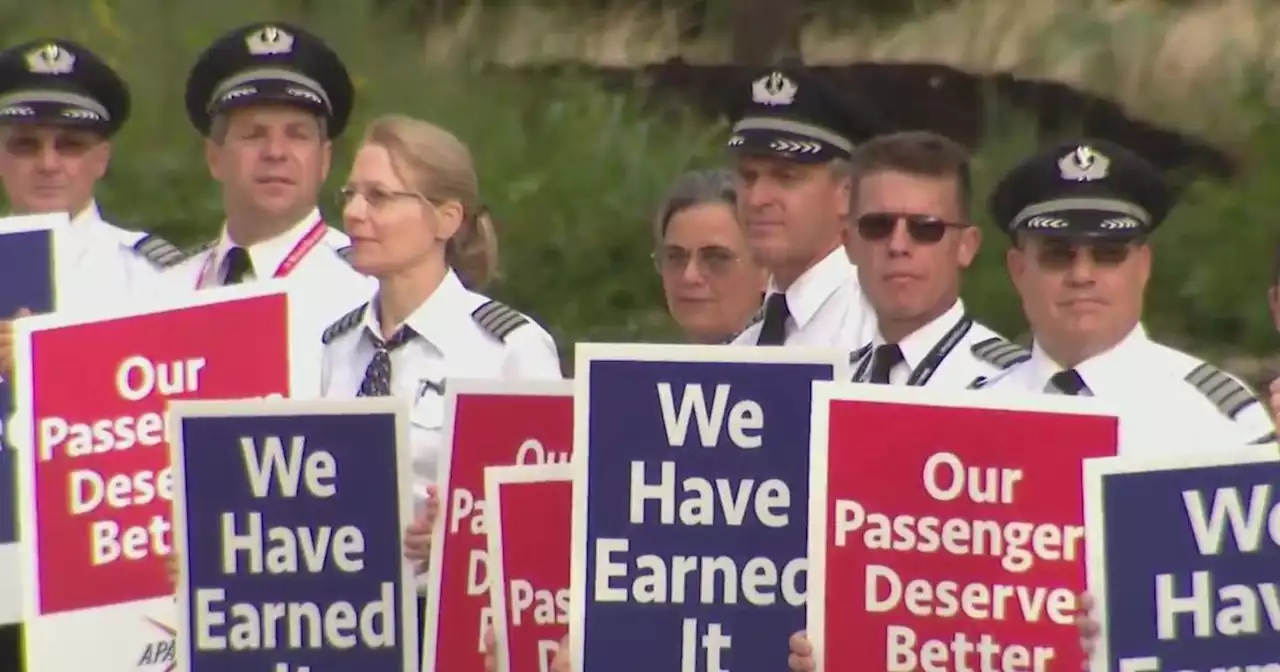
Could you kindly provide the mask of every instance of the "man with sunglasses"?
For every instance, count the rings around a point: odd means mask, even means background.
[[[60,311],[74,311],[149,295],[158,284],[162,269],[183,258],[178,249],[158,236],[122,229],[104,220],[95,200],[96,184],[106,173],[111,156],[111,139],[129,117],[130,97],[126,84],[105,62],[83,46],[69,40],[49,39],[25,43],[0,52],[0,177],[12,215],[67,213],[71,222],[54,231],[53,261],[55,307]],[[0,669],[21,669],[19,575],[15,544],[5,544],[0,555]],[[12,361],[12,321],[0,321],[0,378],[7,373]],[[12,483],[0,484],[0,495],[11,496]]]
[[[324,222],[316,205],[331,164],[333,140],[344,131],[353,108],[353,86],[347,70],[335,52],[317,36],[286,24],[256,23],[232,30],[215,41],[198,59],[187,80],[185,103],[190,122],[205,137],[205,154],[211,174],[221,185],[227,220],[219,236],[169,272],[175,287],[184,290],[287,278],[296,289],[290,296],[306,303],[307,324],[303,328],[318,338],[326,326],[366,300],[376,284],[346,263],[349,237]]]
[[[1139,156],[1110,142],[1089,141],[1064,144],[1036,155],[1014,168],[999,184],[989,200],[992,217],[1013,240],[1006,256],[1007,266],[1035,338],[1029,357],[1001,374],[976,380],[973,387],[1106,397],[1118,403],[1124,444],[1142,450],[1169,450],[1176,444],[1210,449],[1237,444],[1274,442],[1274,426],[1268,410],[1244,383],[1204,361],[1151,340],[1140,322],[1145,290],[1151,272],[1152,252],[1146,238],[1162,223],[1174,201],[1173,192],[1156,168]]]
[[[787,66],[764,70],[741,89],[742,98],[734,101],[731,117],[735,120],[728,145],[734,161],[738,216],[750,250],[771,275],[764,304],[753,324],[735,338],[733,344],[835,347],[849,350],[868,341],[874,329],[874,319],[859,286],[852,265],[840,242],[849,215],[850,195],[849,157],[855,141],[874,135],[880,128],[867,112],[850,108],[851,101],[826,87],[804,68]]]
[[[855,263],[860,283],[875,313],[878,330],[873,340],[853,353],[854,381],[880,384],[949,386],[961,390],[977,377],[996,373],[1027,355],[1024,348],[1009,342],[968,315],[959,296],[962,272],[972,263],[981,243],[981,231],[970,223],[971,184],[967,150],[956,143],[932,132],[916,131],[878,136],[859,146],[853,153],[853,224],[846,232],[846,249]]]
[[[25,43],[0,52],[0,176],[12,215],[66,213],[72,218],[68,226],[55,231],[55,297],[58,310],[74,310],[137,295],[156,285],[161,271],[184,256],[174,246],[157,236],[125,230],[105,221],[93,197],[98,181],[106,174],[112,151],[111,139],[129,117],[130,97],[126,84],[105,62],[81,45],[68,40],[52,39]]]
[[[1146,239],[1163,221],[1174,201],[1173,192],[1155,167],[1137,155],[1112,143],[1092,141],[1063,144],[1027,159],[1003,178],[989,200],[991,216],[1013,240],[1005,260],[1035,337],[1032,352],[1004,371],[974,380],[973,387],[1019,392],[1103,396],[1121,418],[1122,445],[1138,451],[1216,450],[1229,446],[1275,442],[1274,426],[1267,408],[1238,380],[1199,359],[1150,340],[1140,323],[1143,296],[1151,268],[1151,250]],[[816,669],[812,645],[803,631],[790,637],[789,670],[810,672]],[[1081,632],[1093,632],[1086,623]]]

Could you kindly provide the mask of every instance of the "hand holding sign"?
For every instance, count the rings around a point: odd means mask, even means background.
[[[427,486],[428,501],[425,508],[406,529],[404,548],[405,557],[414,563],[416,573],[420,574],[425,572],[430,558],[431,537],[439,512],[438,488],[435,484]]]
[[[1086,593],[1079,596],[1078,612],[1076,618],[1076,625],[1080,632],[1081,646],[1087,660],[1092,658],[1100,631],[1099,625],[1093,618],[1094,601],[1091,595]]]
[[[805,632],[801,631],[791,636],[789,643],[790,654],[788,659],[789,669],[793,672],[814,672],[816,666],[813,657],[813,649]]]
[[[32,315],[31,311],[25,308],[20,308],[11,320],[0,321],[0,376],[8,376],[13,369],[14,346],[13,320]]]

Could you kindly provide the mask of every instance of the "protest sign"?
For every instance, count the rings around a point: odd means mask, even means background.
[[[170,404],[171,448],[175,470],[175,538],[184,567],[179,584],[178,663],[187,672],[351,670],[417,671],[417,601],[411,562],[405,559],[400,541],[413,516],[408,406],[401,400],[386,397],[345,400],[252,402],[180,401]]]
[[[494,654],[497,672],[544,672],[548,670],[562,639],[568,632],[568,617],[572,498],[572,470],[569,464],[488,467],[485,474],[485,501],[490,515],[487,520],[490,598],[497,644]]]
[[[17,427],[10,435],[20,456],[22,543],[26,656],[31,669],[117,669],[166,651],[156,643],[172,640],[173,594],[163,565],[173,543],[170,520],[173,483],[166,443],[166,404],[175,399],[240,399],[314,394],[318,389],[319,339],[292,330],[293,310],[286,295],[271,288],[240,287],[211,290],[192,295],[185,307],[157,306],[136,313],[109,315],[42,316],[20,320],[15,331]]]
[[[571,619],[572,658],[584,670],[606,669],[625,659],[628,669],[745,672],[787,669],[786,638],[805,624],[809,414],[814,380],[848,380],[848,354],[839,351],[753,347],[579,344],[576,353],[574,494]]]
[[[22,308],[37,313],[45,313],[55,308],[55,288],[54,233],[57,227],[66,225],[70,218],[65,214],[53,215],[29,215],[0,218],[0,320],[8,320]],[[5,426],[12,412],[12,390],[9,382],[0,374],[0,624],[17,623],[21,616],[21,580],[19,560],[15,459],[5,435]]]
[[[925,670],[1078,670],[1083,660],[1074,621],[1076,596],[1085,589],[1083,496],[1079,483],[1085,458],[1116,454],[1119,421],[1102,413],[1096,399],[1055,395],[1020,395],[869,385],[815,385],[811,455],[809,632],[821,670],[872,669],[894,672]]]
[[[1277,495],[1280,467],[1273,448],[1239,448],[1228,446],[1204,446],[1199,457],[1192,453],[1141,458],[1112,458],[1087,462],[1084,480],[1087,519],[1089,591],[1097,603],[1092,616],[1103,628],[1091,663],[1096,672],[1175,672],[1187,670],[1280,670],[1280,502]]]
[[[483,672],[483,633],[493,627],[493,614],[489,604],[488,509],[485,499],[485,468],[495,466],[553,464],[567,463],[572,449],[573,390],[569,381],[451,380],[446,385],[443,425],[445,446],[437,472],[441,512],[435,528],[427,587],[422,669],[455,672]]]

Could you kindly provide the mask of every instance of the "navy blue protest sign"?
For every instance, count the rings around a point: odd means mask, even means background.
[[[847,353],[823,350],[713,346],[618,345],[580,344],[576,350],[573,537],[570,604],[572,656],[582,670],[609,669],[623,660],[627,669],[695,672],[786,670],[786,638],[804,626],[807,582],[808,454],[813,381],[848,380]]]
[[[179,585],[178,658],[181,669],[198,672],[238,669],[271,672],[321,672],[327,670],[417,670],[417,602],[410,563],[403,558],[402,531],[412,520],[407,407],[394,398],[325,401],[174,402],[170,405],[171,447],[176,472],[175,523],[176,548],[184,567]]]
[[[1274,449],[1220,449],[1206,457],[1110,458],[1086,462],[1085,480],[1089,589],[1098,604],[1094,617],[1103,628],[1094,659],[1094,671],[1135,672],[1170,672],[1186,670],[1280,670],[1280,461]]]
[[[65,225],[69,217],[62,215],[37,215],[0,218],[0,320],[8,320],[22,308],[38,314],[54,309],[55,290],[53,256],[53,238],[55,227]],[[17,510],[15,495],[17,489],[16,472],[13,453],[4,428],[12,414],[13,392],[8,380],[0,375],[0,583],[0,624],[15,623],[20,620],[21,604],[17,584],[19,580]]]

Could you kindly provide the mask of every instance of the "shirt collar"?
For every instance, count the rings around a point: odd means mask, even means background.
[[[105,240],[108,229],[104,226],[100,211],[94,200],[88,206],[71,217],[67,227],[60,229],[59,237],[59,256],[64,259],[75,263],[95,245],[101,240]]]
[[[1082,362],[1074,368],[1089,389],[1095,392],[1101,389],[1115,389],[1126,384],[1133,379],[1132,354],[1135,348],[1140,348],[1150,341],[1142,324],[1137,324],[1120,342],[1111,348]],[[1028,381],[1032,389],[1046,390],[1051,376],[1065,369],[1046,354],[1038,343],[1033,343],[1031,359],[1026,363],[1030,369]],[[1125,365],[1126,360],[1130,366]]]
[[[803,328],[817,313],[824,303],[853,277],[854,267],[843,247],[838,247],[826,257],[803,273],[785,292],[789,311],[798,328]],[[778,288],[772,276],[769,281],[767,295],[778,292]]]
[[[468,292],[451,269],[439,285],[431,294],[396,330],[408,326],[420,337],[428,342],[445,355],[462,345],[457,336],[465,333],[456,328],[455,322],[460,314],[470,315],[464,302]],[[375,313],[376,298],[365,309],[362,321],[363,327],[367,334],[380,340],[382,332]]]
[[[102,215],[96,200],[91,202],[87,207],[72,216],[70,221],[72,228],[83,228],[94,223],[102,222]]]
[[[914,372],[933,349],[964,316],[965,312],[963,302],[958,299],[946,312],[902,339],[898,344],[904,358],[905,364]],[[877,347],[886,343],[883,337],[878,332],[872,345]]]
[[[258,279],[267,279],[272,277],[285,259],[316,224],[322,222],[318,207],[304,217],[283,233],[273,238],[246,247],[252,264],[254,277]],[[222,277],[221,267],[227,252],[232,248],[237,246],[230,238],[225,224],[215,250],[213,267],[215,277]]]

